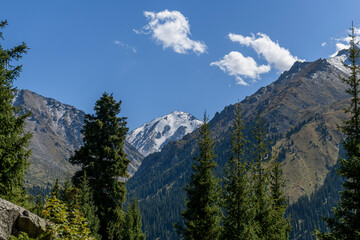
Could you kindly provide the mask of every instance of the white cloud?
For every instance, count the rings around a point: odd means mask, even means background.
[[[257,33],[257,35],[252,34],[251,36],[247,36],[245,37],[241,35],[231,33],[228,35],[231,41],[240,43],[242,45],[249,46],[253,48],[257,53],[259,55],[263,56],[268,63],[269,64],[273,64],[277,70],[283,71],[288,70],[292,66],[295,61],[305,61],[300,59],[299,60],[296,56],[292,56],[290,52],[286,49],[280,46],[278,42],[274,42],[265,34],[261,33]]]
[[[323,47],[324,47],[328,44],[325,42],[324,42],[320,45]]]
[[[232,51],[217,62],[212,62],[209,66],[218,66],[222,70],[230,75],[235,77],[237,81],[237,84],[244,85],[248,85],[248,83],[244,81],[242,77],[245,77],[255,79],[259,78],[259,75],[265,73],[269,72],[271,68],[269,65],[264,65],[258,66],[255,60],[251,57],[244,57],[240,52]]]
[[[349,48],[351,46],[349,44],[337,43],[336,44],[336,52],[341,51],[341,50]]]
[[[130,50],[134,53],[138,52],[136,51],[138,50],[134,47],[122,42],[118,40],[115,40],[114,43],[116,45],[118,45],[125,48]]]
[[[335,53],[334,53],[330,56],[333,57],[337,55],[339,51],[340,51],[344,49],[348,49],[350,46],[351,37],[349,36],[344,37],[335,39],[336,43],[335,42],[336,49]],[[355,40],[356,42],[360,42],[360,28],[356,28],[355,26],[354,32],[355,36]],[[351,31],[349,29],[347,33],[351,33]]]
[[[360,28],[356,28],[356,26],[354,30],[355,35],[359,36],[360,34]]]
[[[148,24],[144,26],[142,30],[134,30],[135,33],[140,34],[150,34],[158,43],[162,44],[163,48],[172,48],[176,52],[182,54],[192,51],[197,54],[201,54],[205,52],[207,47],[203,42],[191,40],[189,37],[191,35],[190,31],[190,27],[189,23],[187,19],[183,14],[178,11],[173,11],[165,10],[157,13],[153,12],[145,11],[144,14],[148,20]]]

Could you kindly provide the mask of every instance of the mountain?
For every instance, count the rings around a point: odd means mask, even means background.
[[[340,53],[331,59],[320,59],[313,62],[296,62],[289,70],[284,72],[276,81],[265,87],[260,88],[256,93],[244,99],[241,103],[242,113],[245,125],[245,136],[252,142],[251,131],[259,113],[266,124],[267,136],[272,149],[278,152],[286,181],[285,192],[291,203],[295,202],[302,196],[312,194],[323,185],[327,175],[334,167],[338,159],[342,136],[337,127],[346,116],[342,110],[349,102],[349,96],[345,93],[346,85],[339,79],[339,75],[346,76],[347,72],[340,63],[347,56]],[[130,196],[136,195],[140,202],[144,225],[144,229],[147,233],[149,239],[173,239],[177,237],[172,226],[174,222],[181,221],[181,213],[184,207],[185,193],[183,189],[191,174],[193,157],[198,154],[196,137],[199,131],[195,131],[178,141],[168,143],[161,152],[152,154],[146,157],[135,175],[127,183]],[[211,132],[216,144],[215,148],[216,160],[218,164],[215,174],[219,177],[223,176],[223,169],[229,155],[232,124],[234,117],[234,105],[230,105],[215,115],[209,123]]]
[[[185,135],[190,133],[197,129],[202,123],[202,122],[190,114],[185,112],[175,111],[162,117],[157,118],[153,120],[130,132],[127,137],[127,141],[139,151],[143,156],[147,156],[152,153],[160,151],[167,143],[181,139]]]
[[[20,90],[15,93],[14,105],[19,106],[22,112],[32,112],[31,116],[26,122],[25,131],[34,133],[29,146],[32,150],[32,155],[29,160],[31,164],[26,174],[26,184],[28,187],[36,185],[43,186],[54,183],[56,178],[63,180],[68,176],[71,176],[78,168],[67,161],[73,153],[75,149],[79,149],[82,144],[83,144],[81,130],[84,123],[85,113],[72,106],[65,104],[51,98],[46,98],[28,90]],[[133,175],[142,162],[143,156],[133,147],[129,143],[125,142],[125,151],[131,161],[128,171],[129,175]]]

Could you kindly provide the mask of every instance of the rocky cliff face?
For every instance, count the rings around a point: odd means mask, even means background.
[[[67,161],[75,149],[79,149],[82,144],[82,138],[81,131],[84,121],[85,113],[72,106],[65,104],[53,99],[44,97],[27,90],[21,90],[16,93],[14,101],[14,105],[19,106],[23,112],[33,112],[32,116],[26,121],[25,131],[34,133],[30,145],[32,151],[32,155],[30,159],[31,164],[26,175],[26,185],[38,185],[43,186],[48,183],[54,183],[56,178],[63,180],[68,176],[71,176],[78,168]],[[131,176],[135,173],[137,169],[140,165],[143,158],[141,154],[129,144],[125,142],[125,151],[128,155],[131,161],[128,171]]]
[[[53,183],[56,178],[63,180],[67,175],[71,176],[77,168],[68,162],[68,160],[74,150],[79,148],[82,144],[81,131],[85,113],[69,105],[63,104],[53,99],[43,97],[33,92],[26,90],[19,90],[15,97],[14,104],[20,107],[23,112],[33,112],[32,116],[26,121],[25,131],[33,133],[33,136],[30,145],[32,151],[32,155],[30,159],[31,164],[27,172],[26,177],[27,184],[32,185],[43,185],[48,182]]]

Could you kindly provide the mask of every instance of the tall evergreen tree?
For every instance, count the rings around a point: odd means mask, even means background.
[[[269,176],[268,169],[267,171],[266,166],[269,162],[267,145],[265,141],[266,137],[265,133],[265,129],[263,125],[262,120],[260,116],[258,116],[257,124],[255,128],[253,133],[255,141],[254,146],[254,154],[253,171],[252,175],[253,179],[252,181],[254,192],[253,199],[255,214],[254,221],[255,219],[256,232],[259,239],[268,239],[271,232],[271,201],[268,194]]]
[[[78,203],[79,201],[79,209],[84,215],[87,220],[88,226],[91,232],[91,234],[95,239],[99,240],[102,238],[101,237],[98,233],[100,226],[100,221],[97,215],[97,207],[95,204],[93,196],[93,192],[90,187],[87,176],[86,172],[85,172],[81,180],[80,184],[80,188],[78,194],[79,198]]]
[[[249,164],[243,157],[245,149],[246,140],[244,138],[243,133],[244,125],[241,116],[240,102],[236,106],[234,125],[234,129],[232,133],[232,152],[225,169],[224,192],[222,206],[224,211],[222,239],[233,240],[247,240],[256,239],[254,223],[253,209],[251,199],[249,172],[250,168]]]
[[[20,109],[12,105],[16,89],[13,85],[14,81],[19,75],[23,66],[12,66],[11,61],[21,59],[23,54],[26,54],[28,49],[25,43],[23,43],[10,49],[4,49],[0,44],[0,197],[13,201],[25,195],[23,190],[24,172],[28,165],[28,159],[31,154],[31,150],[28,149],[31,136],[31,133],[24,133],[25,119],[32,113],[28,113],[18,116]],[[7,24],[7,21],[0,21],[0,29],[4,29]],[[3,33],[0,31],[0,38],[3,39]]]
[[[82,132],[84,136],[83,140],[84,144],[70,159],[70,162],[81,165],[81,170],[77,172],[73,178],[73,182],[78,186],[83,175],[87,173],[89,184],[93,192],[95,205],[98,207],[97,213],[100,220],[100,226],[99,233],[104,240],[121,239],[121,234],[123,226],[125,214],[123,210],[123,205],[126,193],[125,182],[120,180],[127,176],[127,168],[130,161],[125,154],[123,146],[128,129],[126,126],[126,117],[116,117],[120,112],[121,101],[115,101],[112,95],[104,93],[101,98],[97,101],[94,108],[95,114],[85,116],[85,123]]]
[[[344,63],[344,66],[350,70],[350,77],[341,79],[349,86],[345,91],[351,95],[351,103],[344,111],[350,114],[350,119],[345,121],[344,122],[344,126],[340,127],[341,131],[346,135],[343,145],[347,153],[346,158],[339,159],[339,166],[338,173],[344,180],[343,186],[344,190],[340,192],[341,198],[337,206],[333,211],[334,217],[325,219],[330,230],[328,233],[316,231],[317,237],[320,239],[332,239],[353,240],[360,239],[360,153],[360,87],[360,81],[359,76],[360,68],[358,64],[360,53],[355,33],[355,28],[352,24],[350,35],[350,47],[348,51],[350,64],[348,65]]]
[[[269,240],[284,240],[289,239],[289,234],[291,229],[290,220],[284,217],[287,206],[286,199],[284,194],[282,190],[285,184],[282,173],[281,164],[276,158],[272,158],[270,169],[270,187],[269,185],[270,190],[271,206],[272,207],[271,212],[272,230],[270,235]]]
[[[122,236],[122,240],[144,240],[146,239],[146,235],[142,232],[142,225],[140,211],[137,202],[136,198],[133,198],[133,199],[127,210],[125,219],[125,223],[124,232]]]
[[[187,195],[186,208],[182,214],[185,227],[181,227],[179,223],[177,226],[178,232],[182,235],[183,239],[190,240],[196,240],[200,239],[207,240],[215,240],[219,239],[221,232],[220,222],[221,220],[221,213],[219,205],[219,199],[221,194],[221,190],[218,184],[219,180],[214,176],[213,171],[217,165],[214,159],[215,157],[213,148],[215,144],[211,136],[209,129],[209,124],[205,112],[204,117],[204,122],[200,129],[200,135],[198,138],[198,144],[200,152],[198,157],[193,159],[196,161],[193,164],[193,172],[190,177],[190,181],[185,188]]]

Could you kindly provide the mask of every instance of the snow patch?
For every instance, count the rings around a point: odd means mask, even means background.
[[[347,60],[347,56],[346,54],[342,54],[342,55],[335,56],[328,59],[327,58],[327,62],[339,70],[347,74],[350,74],[350,70],[349,69],[345,67],[343,63]]]

